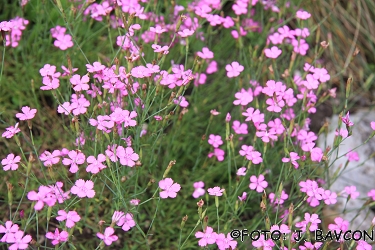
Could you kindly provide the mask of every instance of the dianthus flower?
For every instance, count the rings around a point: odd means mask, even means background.
[[[174,198],[177,196],[177,192],[179,192],[181,188],[181,187],[178,183],[174,183],[174,181],[170,178],[165,178],[167,179],[160,180],[159,183],[159,188],[164,191],[161,191],[160,193],[160,197],[164,199],[170,197],[170,198]]]
[[[1,163],[3,166],[3,170],[6,171],[11,170],[13,171],[18,169],[18,163],[20,162],[21,158],[20,156],[15,156],[15,155],[11,153],[12,154],[8,154],[6,158],[2,159]]]
[[[93,190],[94,184],[91,180],[84,181],[83,179],[80,179],[76,181],[74,186],[71,188],[71,192],[72,194],[76,194],[79,198],[85,198],[83,197],[92,198],[95,196],[95,191]]]
[[[60,244],[58,243],[64,242],[68,240],[69,234],[68,232],[63,230],[64,231],[59,232],[58,228],[56,228],[54,233],[50,232],[49,231],[46,235],[46,239],[47,238],[52,240],[52,244],[55,245]]]
[[[98,232],[97,235],[98,238],[102,239],[107,246],[111,245],[112,243],[113,242],[118,240],[118,236],[114,235],[114,229],[110,227],[107,227],[104,232],[104,234]]]
[[[216,243],[216,240],[218,236],[219,235],[215,232],[214,232],[212,227],[207,226],[205,232],[200,232],[200,231],[195,233],[195,237],[199,239],[198,244],[199,246],[204,247],[210,244],[212,244]]]
[[[265,179],[263,175],[259,175],[258,179],[255,175],[254,175],[250,177],[250,183],[249,187],[251,190],[255,190],[259,193],[263,192],[263,191],[268,185],[268,183]]]
[[[230,78],[236,77],[240,75],[240,74],[244,69],[244,67],[237,62],[235,61],[230,64],[226,65],[225,69],[227,70],[227,77]]]

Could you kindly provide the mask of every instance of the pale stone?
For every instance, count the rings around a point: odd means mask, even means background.
[[[375,158],[369,159],[370,155],[375,152],[375,137],[370,139],[367,144],[362,145],[369,137],[373,131],[370,126],[371,121],[375,121],[375,111],[361,110],[354,114],[350,114],[350,120],[355,123],[352,129],[352,136],[349,137],[342,141],[338,149],[338,155],[336,149],[329,158],[330,164],[329,173],[331,179],[339,167],[341,167],[339,176],[329,189],[338,194],[343,191],[346,186],[356,186],[357,190],[360,194],[358,198],[354,200],[351,199],[346,205],[345,214],[343,214],[346,202],[346,198],[342,197],[338,197],[338,201],[336,205],[327,206],[325,210],[325,216],[332,215],[332,218],[339,216],[350,222],[350,230],[368,230],[375,215],[368,207],[364,208],[363,204],[369,199],[367,194],[371,189],[375,189]],[[328,146],[333,147],[333,143],[335,135],[335,131],[338,127],[338,116],[334,116],[329,121],[330,131],[326,139],[323,133],[319,138],[318,146],[324,150]],[[348,158],[344,155],[352,150],[357,152],[360,160],[357,162],[349,162],[348,166],[344,169],[346,163]],[[342,124],[341,128],[346,128],[345,124]],[[338,159],[335,161],[337,155]]]

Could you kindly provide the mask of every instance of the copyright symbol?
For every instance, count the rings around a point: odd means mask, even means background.
[[[230,232],[230,236],[234,239],[236,239],[240,237],[241,235],[241,231],[237,229],[235,229]]]

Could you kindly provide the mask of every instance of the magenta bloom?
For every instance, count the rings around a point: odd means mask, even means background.
[[[226,65],[225,69],[227,70],[227,77],[230,78],[236,77],[240,75],[240,74],[244,69],[244,67],[237,62],[235,61],[230,64]]]
[[[3,169],[4,171],[13,170],[13,171],[18,169],[18,164],[20,161],[21,160],[20,156],[16,156],[13,154],[8,154],[7,157],[2,160],[1,163],[3,165]]]
[[[237,241],[233,239],[230,235],[230,233],[226,234],[228,235],[226,237],[225,234],[221,233],[219,234],[218,234],[216,239],[216,243],[219,249],[220,250],[231,249],[235,249],[237,245]]]
[[[205,185],[203,181],[198,181],[200,182],[195,182],[193,185],[193,186],[195,189],[195,190],[192,195],[195,198],[197,198],[205,194],[205,192],[204,185]]]
[[[238,99],[233,102],[234,105],[240,105],[245,106],[252,102],[253,100],[253,92],[251,88],[250,88],[247,90],[246,91],[243,87],[241,90],[241,91],[236,93],[235,96]]]
[[[83,197],[92,198],[95,196],[95,191],[93,190],[94,184],[91,180],[84,181],[83,179],[80,179],[76,181],[74,186],[71,188],[71,192],[72,194],[76,194],[79,198],[85,198]]]
[[[50,167],[55,164],[57,164],[60,160],[60,154],[59,150],[54,150],[51,154],[49,151],[45,151],[39,156],[40,160],[44,162],[44,166],[46,167]]]
[[[89,81],[89,77],[86,75],[82,76],[82,79],[79,74],[74,74],[70,80],[71,84],[75,87],[73,89],[76,91],[88,90],[89,89],[89,85],[87,84]]]
[[[266,57],[275,59],[279,57],[281,55],[282,51],[282,50],[275,46],[274,46],[270,49],[268,48],[264,50]]]
[[[54,233],[50,232],[49,231],[46,235],[46,239],[47,238],[52,240],[52,244],[55,245],[59,244],[60,242],[64,242],[68,240],[69,235],[68,232],[64,231],[59,232],[58,228],[56,228]]]
[[[118,219],[117,224],[118,226],[122,226],[122,230],[127,231],[128,231],[136,225],[135,220],[134,222],[133,215],[130,213],[128,213],[122,216]]]
[[[215,232],[214,232],[212,227],[208,227],[208,225],[205,232],[196,232],[195,237],[199,239],[198,244],[199,246],[204,247],[210,244],[212,244],[216,243],[216,238],[217,240],[218,234]]]
[[[174,183],[172,179],[171,178],[167,178],[163,180],[160,180],[159,183],[159,188],[164,191],[161,191],[160,193],[160,197],[164,199],[170,197],[170,198],[174,198],[177,196],[177,192],[179,192],[181,188],[181,187],[178,183]]]
[[[202,52],[198,51],[200,52],[197,52],[197,54],[200,58],[205,59],[212,59],[214,57],[214,53],[211,51],[206,47],[205,46],[202,50]]]
[[[252,146],[243,145],[242,144],[241,149],[239,152],[241,156],[245,156],[250,162],[251,160],[253,164],[258,164],[262,162],[263,160],[261,156],[261,153],[257,151],[256,152]]]
[[[8,221],[6,222],[5,223],[5,227],[2,225],[0,225],[0,233],[4,233],[3,237],[0,240],[0,242],[6,242],[10,243],[8,241],[14,234],[15,233],[19,231],[19,226],[17,224],[13,224],[13,222],[12,221]]]
[[[295,226],[298,228],[302,228],[301,229],[304,233],[307,229],[308,228],[306,228],[309,223],[311,223],[309,228],[308,229],[312,232],[318,229],[318,224],[322,222],[321,221],[318,216],[317,214],[313,214],[305,213],[305,217],[304,215],[305,220],[297,223],[296,224]]]
[[[349,162],[354,161],[358,162],[360,159],[358,153],[354,151],[351,151],[346,154],[346,155],[348,159]]]
[[[250,177],[250,183],[249,187],[251,190],[255,190],[260,193],[268,186],[268,183],[265,179],[263,175],[259,175],[258,179],[255,175],[254,175]]]
[[[63,165],[68,166],[70,165],[70,167],[69,171],[72,173],[76,173],[78,170],[78,165],[82,164],[84,163],[86,158],[84,154],[81,152],[77,150],[73,150],[68,153],[69,158],[64,158],[62,161]]]
[[[54,41],[54,45],[60,49],[61,50],[65,50],[71,47],[73,47],[74,44],[73,44],[71,35],[67,34],[65,34],[58,37],[57,36],[57,40]]]
[[[309,12],[302,10],[298,10],[296,13],[296,17],[300,19],[305,20],[311,17],[311,14]]]
[[[213,188],[210,188],[207,190],[209,194],[209,195],[214,196],[222,196],[224,191],[225,191],[225,189],[221,189],[221,188],[217,186]]]
[[[375,122],[373,120],[370,124],[371,127],[374,131],[375,129]]]
[[[346,115],[346,116],[341,118],[343,123],[348,127],[353,126],[354,124],[351,120],[350,122],[349,112],[349,110]]]
[[[14,127],[12,126],[8,127],[4,133],[3,131],[2,137],[4,137],[8,139],[13,137],[13,136],[21,131],[18,127],[19,123],[16,123]]]
[[[93,156],[89,156],[87,159],[87,163],[89,163],[86,169],[87,172],[95,174],[99,173],[101,170],[106,168],[106,165],[102,164],[102,163],[106,161],[106,158],[104,154],[99,154],[97,158],[97,159]]]
[[[224,159],[225,151],[219,148],[214,148],[214,152],[209,153],[208,156],[209,158],[213,158],[211,157],[214,156],[216,157],[218,161],[223,161]]]
[[[27,249],[29,244],[33,238],[29,235],[24,236],[24,232],[22,231],[17,231],[6,241],[9,243],[15,243],[11,245],[10,245],[8,249],[8,250]]]
[[[118,236],[114,235],[114,229],[110,227],[107,227],[105,230],[104,234],[98,232],[97,235],[97,237],[103,240],[106,245],[111,245],[112,243],[113,242],[118,240]]]
[[[17,113],[16,116],[18,119],[23,120],[31,120],[35,115],[37,111],[36,109],[30,109],[30,107],[26,106],[22,107],[21,109],[23,113]]]
[[[223,144],[223,142],[220,135],[218,135],[210,134],[209,137],[208,143],[214,147],[214,148],[218,148],[219,146]]]
[[[69,228],[75,227],[74,226],[76,222],[80,221],[81,218],[76,211],[69,211],[68,213],[63,210],[59,210],[58,213],[59,217],[58,215],[56,218],[58,221],[62,221],[66,220],[66,227]]]
[[[125,148],[121,146],[118,146],[116,150],[116,154],[117,156],[120,160],[121,165],[132,167],[135,166],[135,160],[136,162],[139,158],[139,155],[133,152],[135,151],[130,147]]]

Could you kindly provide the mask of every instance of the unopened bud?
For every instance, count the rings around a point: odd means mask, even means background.
[[[329,46],[329,43],[325,41],[323,41],[319,44],[325,49]]]
[[[173,165],[175,165],[176,161],[175,160],[171,160],[173,161],[170,161],[168,165],[166,170],[165,171],[163,175],[163,179],[166,178]]]

